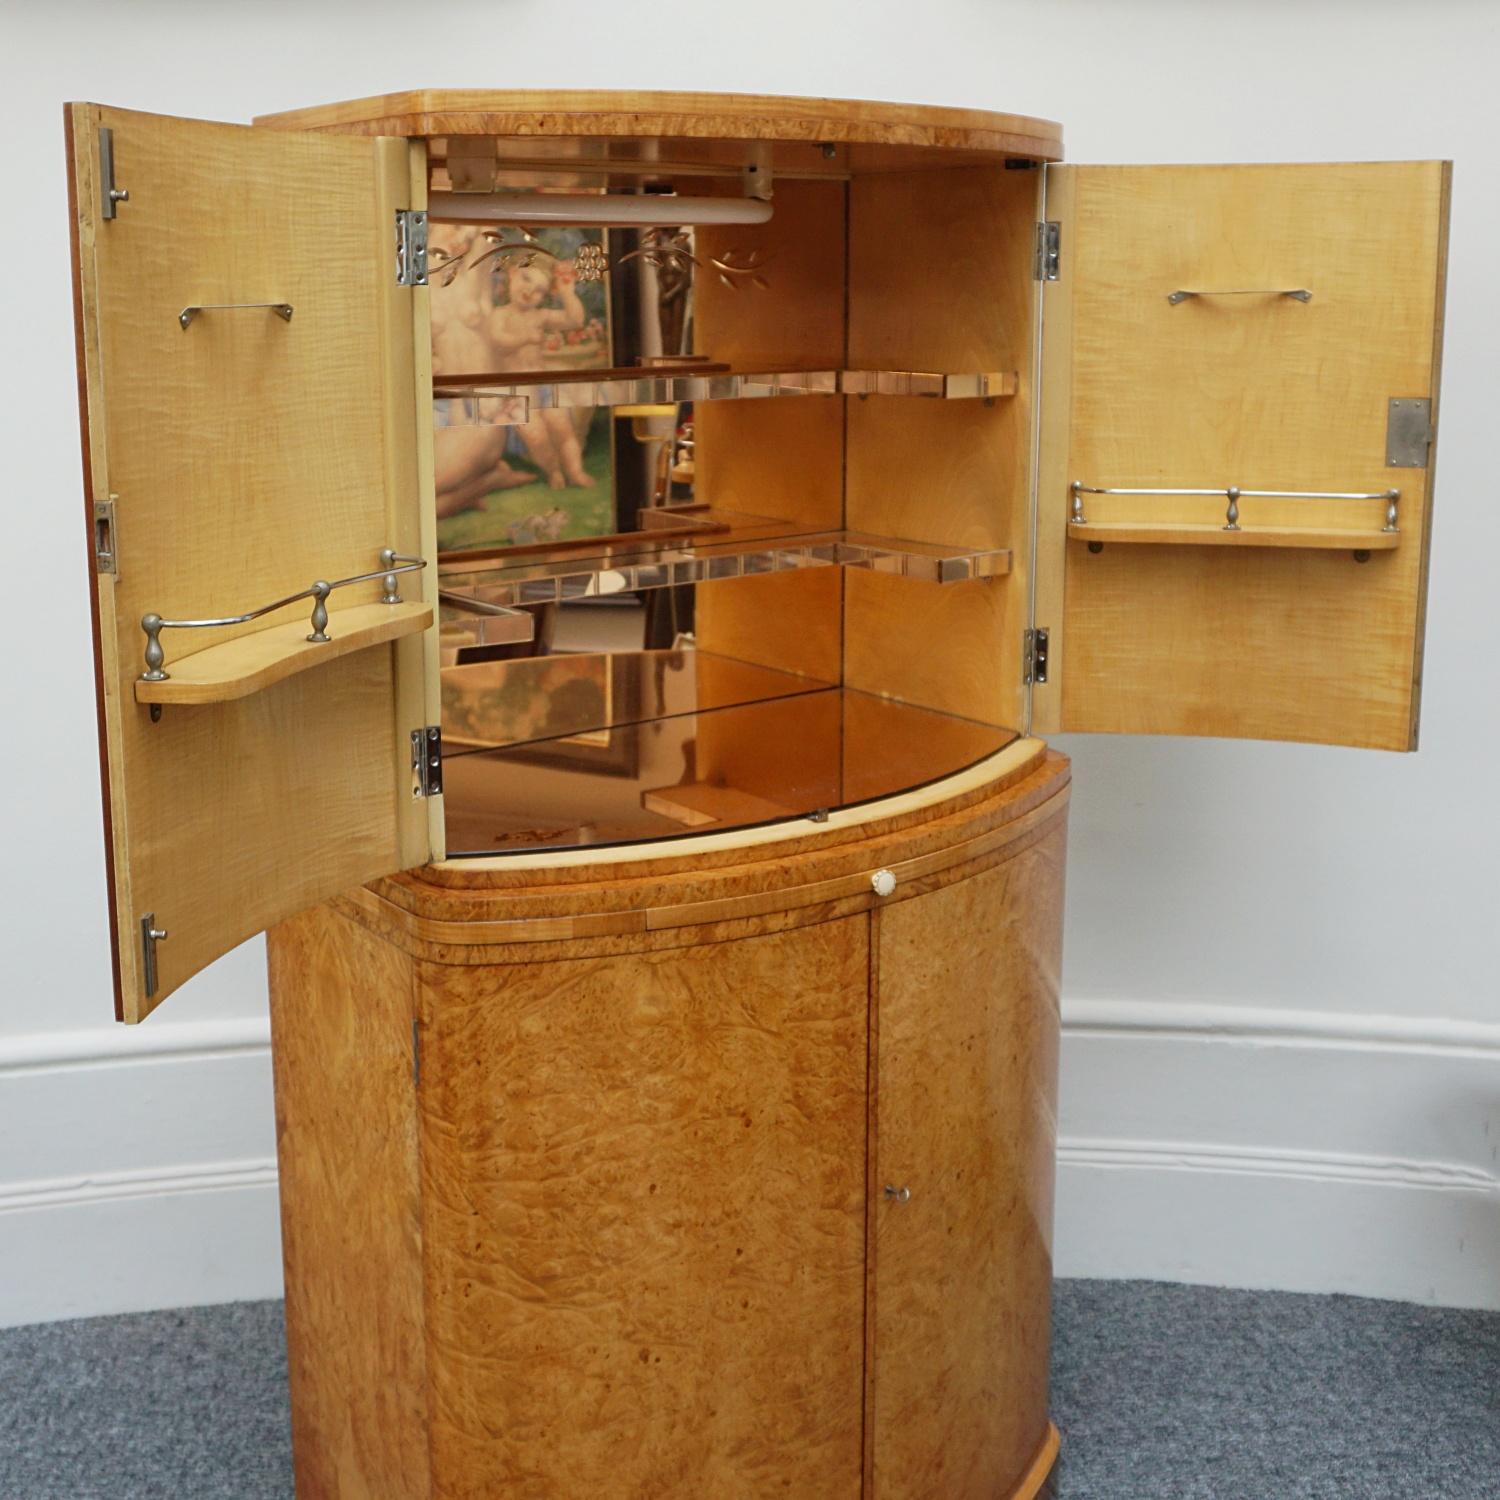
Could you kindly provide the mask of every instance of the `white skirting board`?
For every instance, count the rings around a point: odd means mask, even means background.
[[[1500,1027],[1218,1005],[1081,999],[1065,1002],[1055,1260],[1059,1276],[1137,1277],[1247,1287],[1339,1292],[1450,1305],[1500,1307]],[[265,1021],[161,1022],[0,1043],[0,1325],[280,1295],[281,1275],[269,1061]]]
[[[1443,1305],[1500,1308],[1500,1026],[1227,1005],[1078,999],[1064,1003],[1055,1266],[1058,1275],[1171,1280],[1230,1286],[1355,1294]]]
[[[0,1326],[281,1295],[281,1262],[268,1030],[265,1019],[198,1023],[163,1019],[137,1027],[110,1027],[0,1041]]]

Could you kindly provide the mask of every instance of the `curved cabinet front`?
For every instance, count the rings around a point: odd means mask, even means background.
[[[383,881],[283,924],[271,934],[272,1003],[298,1496],[313,1497],[797,1496],[813,1500],[960,1500],[1037,1494],[1056,1443],[1046,1418],[1053,1131],[1067,762],[1030,741],[949,782],[790,837],[784,830],[576,862],[541,857],[439,866]]]

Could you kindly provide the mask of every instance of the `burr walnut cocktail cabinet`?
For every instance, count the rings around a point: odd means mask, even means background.
[[[1045,121],[956,109],[737,96],[452,91],[403,94],[223,126],[75,104],[68,112],[85,466],[118,1011],[134,1022],[221,952],[267,929],[297,1486],[300,1497],[1010,1497],[1044,1493],[1058,1446],[1046,1415],[1051,1199],[1067,762],[1032,736],[1058,730],[1242,736],[1408,750],[1416,742],[1448,183],[1446,164],[1060,168],[1060,131]]]

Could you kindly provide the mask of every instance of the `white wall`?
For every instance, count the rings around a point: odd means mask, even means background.
[[[137,1032],[112,1027],[82,545],[60,105],[67,98],[218,119],[414,86],[677,87],[858,96],[989,107],[1064,119],[1072,160],[1288,160],[1450,156],[1457,158],[1441,465],[1420,756],[1207,742],[1072,739],[1077,775],[1069,901],[1058,1257],[1059,1270],[1347,1290],[1500,1306],[1500,986],[1495,951],[1500,886],[1494,756],[1500,737],[1495,591],[1500,515],[1492,481],[1500,216],[1500,8],[1482,3],[1169,3],[760,0],[750,7],[456,0],[424,10],[383,0],[228,7],[164,0],[0,8],[0,93],[9,251],[0,291],[11,355],[0,378],[6,508],[17,534],[2,668],[12,772],[4,778],[4,1003],[0,1010],[0,1322],[275,1293],[278,1275],[262,946],[253,942],[199,978]]]

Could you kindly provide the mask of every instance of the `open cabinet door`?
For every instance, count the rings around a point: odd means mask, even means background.
[[[1416,746],[1431,511],[1430,484],[1445,265],[1449,164],[1048,167],[1047,219],[1059,225],[1057,279],[1045,285],[1036,624],[1050,632],[1047,681],[1032,690],[1035,729],[1225,736],[1406,749]]]
[[[404,141],[290,134],[74,105],[67,112],[86,490],[118,1015],[134,1022],[220,953],[302,907],[359,883],[442,855],[440,798],[414,797],[411,731],[438,722],[433,567],[401,575],[395,604],[379,578],[328,595],[327,641],[311,643],[313,598],[241,624],[160,632],[166,681],[146,684],[144,615],[184,622],[238,616],[310,587],[381,571],[381,549],[432,558],[435,525],[418,387],[429,383],[425,290],[396,284],[396,216],[423,188]]]

